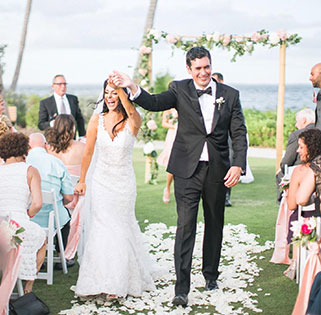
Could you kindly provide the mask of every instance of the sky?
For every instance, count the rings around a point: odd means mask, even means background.
[[[50,85],[54,74],[64,73],[69,84],[101,84],[111,71],[115,69],[132,75],[136,62],[150,0],[57,0],[53,1],[33,0],[24,56],[18,84],[35,84]],[[312,66],[321,61],[321,26],[319,13],[320,0],[289,0],[285,1],[275,0],[264,1],[250,0],[158,0],[153,28],[175,34],[194,35],[211,34],[217,31],[222,34],[249,35],[256,31],[263,29],[273,32],[283,29],[291,33],[297,33],[303,38],[300,44],[288,47],[286,55],[286,83],[309,83],[309,74]],[[252,54],[239,57],[235,63],[230,62],[233,53],[216,48],[211,51],[214,71],[223,72],[226,83],[262,84],[277,84],[279,77],[279,48],[258,47]],[[6,87],[11,83],[17,59],[26,1],[18,0],[0,1],[0,44],[7,44],[4,58],[5,70],[3,78]],[[184,53],[178,49],[172,50],[168,44],[164,43],[155,46],[153,54],[153,76],[168,72],[176,79],[189,78],[186,70]]]

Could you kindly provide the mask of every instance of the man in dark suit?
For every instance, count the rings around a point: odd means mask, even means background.
[[[301,164],[300,156],[297,152],[299,135],[304,131],[315,127],[315,114],[313,110],[307,108],[300,111],[296,113],[296,126],[297,130],[294,130],[289,136],[287,145],[285,153],[280,164],[280,169],[276,172],[277,195],[277,202],[280,202],[282,197],[282,192],[279,186],[281,182],[282,178],[285,174],[285,165],[290,166]]]
[[[246,167],[246,154],[247,150],[246,129],[242,112],[238,91],[211,78],[211,57],[209,51],[202,47],[195,47],[188,51],[186,58],[186,66],[193,79],[172,82],[168,90],[160,94],[151,95],[136,85],[127,75],[116,72],[109,77],[116,85],[129,88],[131,92],[131,97],[139,106],[152,111],[163,111],[174,107],[178,112],[178,128],[168,165],[167,171],[173,174],[178,217],[174,254],[176,274],[175,296],[172,304],[186,306],[188,302],[193,247],[195,242],[197,215],[200,197],[203,201],[205,227],[203,249],[203,266],[202,271],[206,281],[205,290],[214,290],[218,288],[216,281],[219,275],[218,270],[221,251],[226,189],[237,184],[242,173]],[[232,167],[230,166],[228,140],[229,132],[232,139],[234,154]]]
[[[79,137],[85,136],[85,128],[84,119],[80,110],[79,105],[78,98],[74,95],[66,94],[67,86],[66,80],[63,75],[59,74],[54,77],[52,87],[54,91],[53,95],[50,97],[40,101],[39,115],[38,126],[40,130],[44,130],[53,125],[55,117],[59,114],[69,114],[73,115],[75,119]]]
[[[318,63],[312,67],[310,77],[310,81],[311,81],[314,88],[321,88],[321,63]],[[315,101],[317,104],[315,111],[316,118],[316,122],[315,124],[316,128],[321,129],[321,96],[320,89],[319,91],[315,100]]]

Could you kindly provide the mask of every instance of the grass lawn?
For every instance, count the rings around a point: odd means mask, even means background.
[[[275,161],[271,159],[250,158],[249,162],[256,181],[250,184],[240,184],[232,189],[231,200],[234,206],[225,210],[225,223],[237,224],[242,223],[247,225],[249,232],[259,235],[261,245],[267,240],[274,240],[275,224],[278,211],[278,206],[275,201],[276,196],[275,185]],[[259,267],[263,269],[250,290],[258,294],[258,306],[266,315],[284,315],[291,314],[297,294],[297,285],[283,275],[286,265],[276,265],[268,262],[272,255],[272,250],[262,253],[267,258],[257,261]],[[137,180],[137,189],[138,193],[136,207],[136,215],[143,231],[147,223],[143,223],[147,218],[150,223],[162,222],[169,226],[176,225],[176,211],[173,193],[169,204],[162,204],[162,194],[166,179],[166,173],[162,167],[159,171],[159,185],[144,185],[144,158],[141,149],[134,149],[134,163]],[[59,271],[55,271],[53,286],[48,286],[44,280],[36,280],[34,288],[35,293],[49,305],[52,314],[57,314],[60,310],[72,307],[70,302],[73,298],[73,293],[69,288],[76,283],[78,272],[78,265],[69,270],[68,274],[64,275]],[[202,220],[202,211],[199,211],[199,220]],[[256,291],[259,287],[263,289],[260,293]],[[266,291],[272,294],[265,297]]]

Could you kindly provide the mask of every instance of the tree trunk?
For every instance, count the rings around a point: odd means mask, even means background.
[[[4,50],[6,46],[5,44],[4,46],[0,46],[0,98],[5,99],[4,94],[5,93],[3,81],[3,66],[2,59],[4,55]],[[8,109],[7,102],[5,102],[5,114],[8,115]]]
[[[144,36],[147,32],[147,31],[153,27],[155,13],[158,0],[150,0],[150,3],[147,17],[144,29],[143,35],[140,46],[142,46],[142,45],[144,41]],[[135,69],[134,75],[134,79],[137,80],[138,76],[138,72],[137,72],[139,68],[141,60],[141,55],[142,54],[138,53],[138,57]]]
[[[31,9],[32,0],[27,0],[27,4],[25,14],[23,28],[20,43],[19,53],[15,71],[13,79],[10,88],[11,91],[15,91],[16,89],[17,84],[20,72],[21,65],[24,51],[26,38]]]

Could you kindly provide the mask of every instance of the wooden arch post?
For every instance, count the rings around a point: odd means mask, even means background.
[[[277,115],[277,119],[276,142],[276,172],[280,167],[280,163],[282,159],[283,149],[283,135],[284,113],[284,106],[285,84],[285,70],[286,48],[286,44],[283,42],[280,46],[280,60],[279,77],[278,96]]]
[[[150,156],[146,156],[145,159],[145,183],[149,183],[151,179],[151,173],[152,159],[154,159]],[[149,90],[151,89],[152,85],[152,52],[151,52],[148,57],[148,72],[149,86]]]

